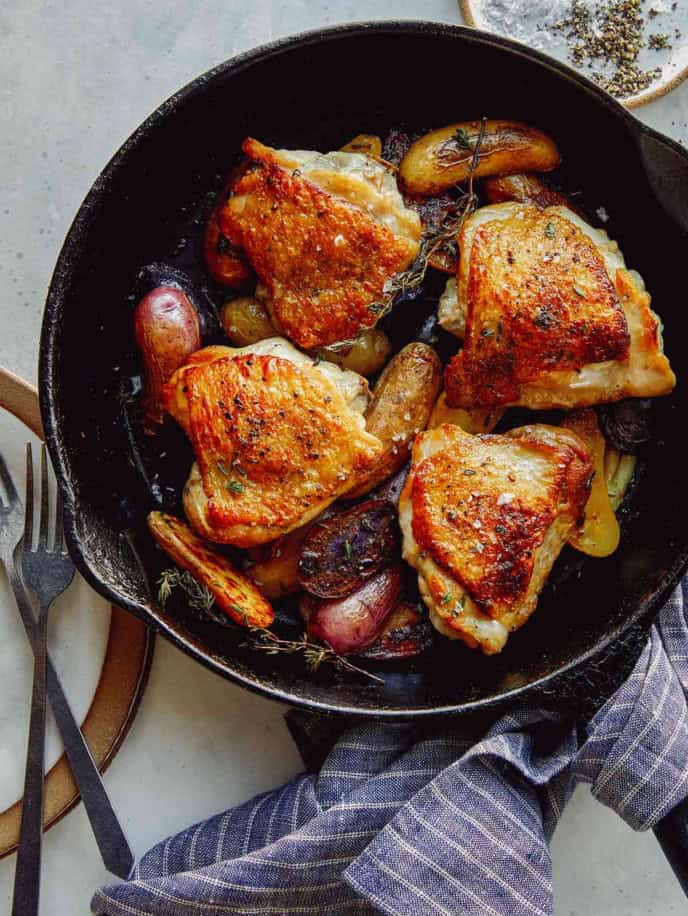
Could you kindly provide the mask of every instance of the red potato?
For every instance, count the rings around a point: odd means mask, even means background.
[[[338,654],[343,655],[359,652],[374,642],[398,602],[402,586],[402,570],[400,564],[385,569],[369,580],[358,590],[345,598],[332,600],[321,600],[307,594],[302,595],[300,609],[306,623],[309,637],[327,645]]]
[[[151,291],[140,300],[134,312],[134,330],[143,365],[143,393],[144,427],[146,433],[152,435],[165,418],[162,397],[162,387],[179,367],[195,352],[201,348],[200,322],[198,312],[181,289],[170,286],[159,286]]]

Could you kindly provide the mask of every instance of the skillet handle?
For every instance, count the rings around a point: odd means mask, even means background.
[[[665,816],[654,828],[655,835],[684,892],[688,897],[688,799],[685,799]]]
[[[684,232],[688,233],[688,150],[677,143],[647,128],[643,128],[639,137],[640,149],[647,177],[656,198],[665,211]]]

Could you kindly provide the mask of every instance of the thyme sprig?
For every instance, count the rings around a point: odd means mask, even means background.
[[[408,270],[394,276],[385,286],[385,293],[392,299],[398,294],[411,292],[421,286],[425,279],[430,261],[435,252],[449,242],[454,242],[461,231],[466,220],[477,209],[478,197],[474,190],[474,176],[480,160],[480,152],[484,139],[486,127],[486,118],[482,118],[477,139],[472,149],[472,155],[469,167],[467,190],[461,192],[453,206],[446,211],[440,224],[435,231],[425,235],[417,258]],[[465,130],[461,130],[452,138],[457,144],[466,143],[465,149],[471,149]],[[460,132],[461,138],[456,137]]]
[[[267,628],[250,626],[247,621],[246,627],[249,637],[242,645],[270,655],[301,655],[309,671],[315,672],[324,664],[330,664],[341,669],[363,676],[377,683],[384,683],[383,679],[365,669],[359,667],[327,646],[310,642],[305,632],[299,639],[291,640],[282,638]],[[158,600],[163,607],[168,603],[174,589],[182,589],[190,606],[209,615],[212,619],[229,626],[236,626],[229,618],[220,615],[215,608],[215,600],[211,592],[194,578],[189,572],[174,567],[163,570],[157,582]]]

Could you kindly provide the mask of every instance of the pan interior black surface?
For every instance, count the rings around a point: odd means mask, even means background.
[[[71,547],[81,570],[99,591],[155,625],[190,653],[223,674],[282,699],[333,710],[400,715],[467,710],[506,699],[519,701],[536,691],[576,702],[604,689],[582,663],[605,648],[614,672],[628,668],[609,648],[622,633],[644,627],[685,565],[687,550],[682,414],[685,404],[684,309],[678,279],[686,249],[686,234],[666,211],[688,187],[688,163],[676,146],[648,133],[621,108],[578,77],[516,45],[456,28],[417,23],[389,23],[335,29],[277,44],[237,59],[198,79],[157,111],[117,154],[96,183],[72,227],[53,278],[44,323],[41,358],[42,405],[50,448],[63,482]],[[153,504],[130,448],[121,400],[133,353],[131,296],[141,265],[176,259],[202,288],[202,296],[217,302],[218,293],[199,272],[202,217],[249,133],[274,146],[330,150],[361,132],[382,133],[399,125],[412,131],[481,116],[520,119],[550,132],[563,152],[562,180],[568,190],[584,190],[586,202],[605,209],[629,265],[642,273],[665,324],[666,347],[680,381],[675,394],[654,404],[653,418],[657,434],[641,455],[643,466],[618,552],[606,560],[562,558],[531,622],[511,638],[503,655],[489,659],[446,641],[418,662],[384,670],[384,687],[327,671],[309,675],[300,660],[260,655],[242,646],[242,636],[174,603],[165,612],[154,602],[155,580],[166,563],[147,535],[144,517]],[[413,339],[419,318],[413,302],[405,302],[392,315],[396,342]]]

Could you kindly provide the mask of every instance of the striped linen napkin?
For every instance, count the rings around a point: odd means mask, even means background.
[[[380,912],[397,916],[462,913],[471,916],[550,915],[553,911],[552,868],[548,842],[577,780],[591,783],[593,794],[637,830],[649,829],[688,794],[688,584],[681,585],[665,607],[631,676],[582,731],[537,710],[500,717],[477,744],[468,742],[460,726],[448,724],[431,732],[406,724],[360,723],[342,733],[317,774],[304,774],[283,787],[264,794],[165,840],[142,857],[132,880],[101,889],[93,896],[92,912],[111,916],[229,914],[355,914]]]

